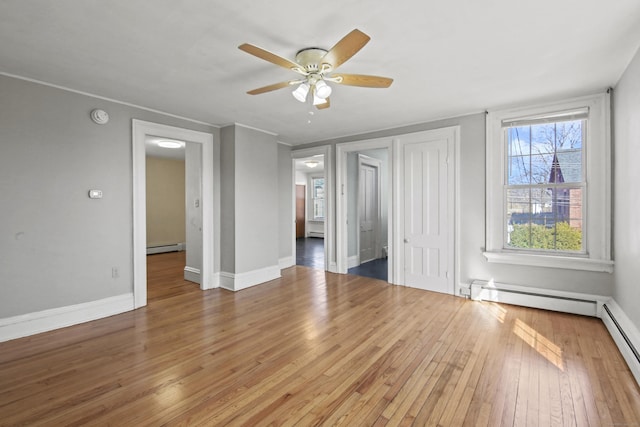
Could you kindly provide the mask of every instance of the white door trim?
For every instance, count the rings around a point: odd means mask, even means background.
[[[210,289],[219,285],[219,280],[214,280],[214,198],[213,175],[214,165],[213,134],[133,119],[132,123],[133,175],[133,275],[134,307],[138,308],[147,305],[146,243],[146,176],[145,139],[146,135],[160,136],[185,141],[202,144],[202,210],[203,218],[202,229],[203,237],[201,281],[201,289]]]
[[[375,259],[380,258],[381,248],[381,215],[381,173],[382,161],[362,154],[358,154],[358,180],[361,176],[361,169],[363,165],[366,165],[376,169],[376,189],[377,193],[376,198],[377,203],[376,208],[376,224],[374,233],[375,235]],[[357,240],[356,251],[358,255],[359,264],[362,262],[360,254],[360,241],[361,237],[360,228],[360,200],[361,194],[357,193],[358,204],[357,202],[358,210],[356,217]],[[360,192],[360,182],[357,188]]]
[[[394,216],[399,219],[395,222],[394,235],[394,243],[396,247],[401,249],[396,251],[397,256],[394,263],[396,267],[398,284],[405,285],[404,264],[404,241],[404,175],[399,172],[403,169],[404,157],[404,145],[407,144],[445,138],[449,139],[449,153],[448,166],[453,169],[449,175],[453,180],[448,196],[448,204],[454,216],[450,226],[452,239],[449,251],[453,262],[453,285],[452,294],[459,294],[460,267],[459,263],[460,243],[460,216],[459,212],[460,202],[459,198],[460,192],[460,126],[449,127],[401,135],[394,138],[394,146],[397,154],[394,158],[395,179],[394,194]]]
[[[336,231],[337,273],[347,274],[348,268],[348,257],[347,198],[347,154],[353,152],[375,149],[388,149],[390,192],[388,199],[388,253],[390,261],[388,265],[388,283],[398,283],[395,274],[397,270],[395,261],[396,253],[394,241],[396,211],[394,207],[396,197],[394,193],[397,167],[394,160],[393,136],[360,141],[336,144]]]
[[[295,208],[295,200],[296,196],[295,187],[295,160],[316,155],[324,155],[325,200],[324,242],[325,266],[325,271],[337,272],[334,251],[334,214],[333,203],[334,197],[332,148],[330,144],[316,147],[291,151],[292,165],[292,203],[293,215],[291,241],[291,253],[295,256],[296,251]]]

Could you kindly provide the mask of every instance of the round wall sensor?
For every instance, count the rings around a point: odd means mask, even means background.
[[[107,112],[103,110],[99,109],[96,109],[92,110],[90,115],[92,120],[96,123],[99,124],[106,124],[109,120],[109,116]]]

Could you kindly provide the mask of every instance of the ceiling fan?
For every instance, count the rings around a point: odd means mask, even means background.
[[[330,104],[329,97],[332,91],[327,82],[353,86],[376,88],[388,88],[394,80],[390,78],[368,75],[339,73],[333,74],[336,69],[354,55],[368,43],[370,37],[357,29],[354,29],[329,50],[314,47],[301,49],[296,55],[294,62],[258,47],[247,43],[240,45],[239,49],[257,57],[300,74],[300,78],[273,84],[246,92],[252,95],[260,94],[295,85],[299,86],[293,91],[293,95],[299,102],[306,102],[308,97],[318,109],[328,108]]]

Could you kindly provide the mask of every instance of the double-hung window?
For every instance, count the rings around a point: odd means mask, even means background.
[[[325,181],[324,177],[312,177],[311,180],[312,202],[312,220],[322,221],[325,217]]]
[[[611,271],[610,248],[610,152],[609,95],[598,95],[547,105],[489,112],[487,116],[487,239],[485,255],[490,262],[495,262],[597,271]]]

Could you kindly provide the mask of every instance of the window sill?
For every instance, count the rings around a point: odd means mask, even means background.
[[[577,270],[612,273],[613,271],[614,261],[564,256],[556,256],[529,254],[498,252],[482,252],[489,263],[498,263],[516,265],[520,265]]]

